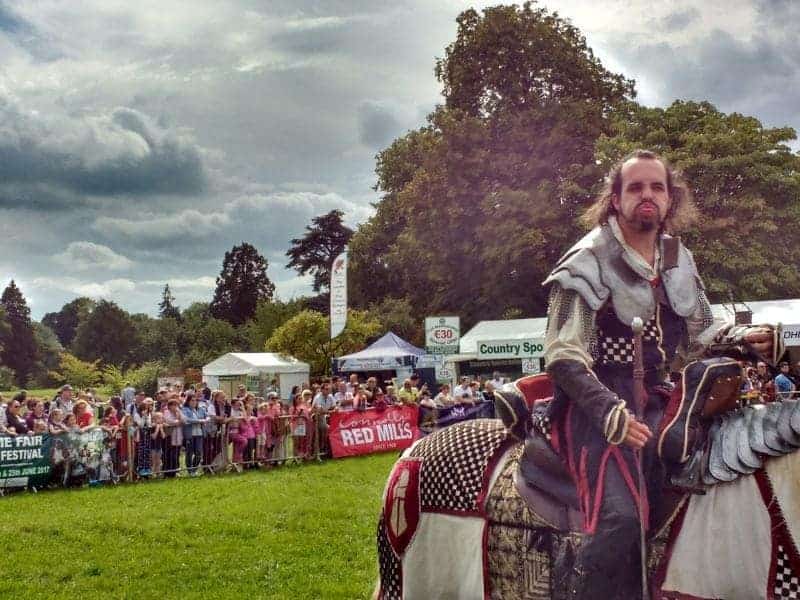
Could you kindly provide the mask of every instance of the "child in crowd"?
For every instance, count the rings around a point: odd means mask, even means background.
[[[77,424],[77,419],[74,413],[70,412],[65,415],[64,422],[67,431],[74,433],[80,432],[80,429]]]
[[[270,405],[266,402],[261,402],[258,407],[257,429],[256,448],[256,453],[258,461],[262,464],[268,461],[270,452],[272,448],[272,418],[270,414]]]
[[[306,458],[308,451],[309,414],[310,410],[308,402],[312,396],[312,391],[307,389],[299,395],[295,396],[290,413],[291,419],[291,431],[293,443],[293,456],[296,458]]]
[[[45,420],[39,419],[34,421],[33,434],[44,434],[48,432],[48,426]]]
[[[243,402],[241,398],[237,398],[232,401],[231,414],[228,423],[229,439],[233,446],[233,462],[237,470],[241,470],[241,464],[243,461],[244,451],[247,444],[247,439],[244,434],[243,429],[243,422],[245,418]]]
[[[68,429],[64,421],[64,412],[59,408],[53,408],[50,413],[49,433],[52,435],[59,435],[68,431]]]
[[[151,467],[153,476],[160,476],[162,472],[162,458],[166,436],[163,414],[160,412],[154,412],[152,419],[153,427],[151,435],[151,445],[150,449],[151,457]]]

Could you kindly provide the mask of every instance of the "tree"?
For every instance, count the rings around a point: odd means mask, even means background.
[[[164,288],[162,294],[162,299],[159,305],[159,316],[162,318],[170,318],[180,320],[180,309],[174,305],[175,298],[171,292],[168,282]]]
[[[306,310],[299,313],[275,330],[265,346],[267,351],[287,354],[309,363],[313,374],[330,374],[332,358],[360,350],[367,342],[381,331],[380,323],[372,318],[366,312],[353,310],[349,311],[347,325],[342,333],[334,339],[330,339],[330,323],[329,318],[315,311]]]
[[[679,102],[665,109],[632,106],[629,117],[616,122],[614,135],[601,137],[597,144],[596,158],[604,168],[636,148],[648,148],[660,152],[684,173],[699,209],[699,221],[683,236],[692,251],[712,302],[724,302],[796,297],[800,294],[800,204],[800,156],[792,152],[786,143],[797,138],[792,128],[766,128],[755,118],[735,113],[725,114],[707,102]]]
[[[222,270],[216,281],[216,288],[210,308],[213,317],[227,321],[236,327],[252,317],[259,302],[273,298],[275,287],[267,275],[268,261],[251,245],[244,242],[225,254]]]
[[[388,296],[410,299],[421,316],[445,312],[460,314],[465,328],[480,319],[498,318],[509,310],[526,315],[545,314],[547,293],[539,285],[559,256],[580,233],[575,219],[592,200],[592,191],[603,174],[594,162],[594,143],[601,134],[612,132],[612,118],[634,95],[633,82],[606,70],[595,57],[578,31],[561,18],[529,4],[465,11],[458,19],[458,34],[435,69],[442,84],[446,102],[429,117],[429,125],[398,140],[377,156],[378,190],[383,193],[373,218],[354,235],[350,245],[353,305],[363,308]]]
[[[134,352],[139,345],[136,324],[130,315],[113,302],[102,299],[86,320],[78,327],[72,347],[73,351],[78,358],[87,361],[99,361],[103,364],[128,365],[133,362]]]
[[[78,388],[83,389],[95,386],[101,382],[102,378],[102,374],[99,367],[99,360],[89,362],[81,360],[68,352],[63,352],[60,358],[59,371],[50,373],[51,378],[60,383],[67,383]]]
[[[96,305],[95,301],[87,297],[79,297],[66,304],[57,312],[46,313],[42,319],[42,323],[52,329],[56,334],[62,345],[67,348],[71,345],[78,327],[82,321],[86,319]]]
[[[2,345],[3,341],[11,332],[11,327],[8,323],[6,319],[6,314],[4,306],[0,303],[0,354],[2,351]]]
[[[329,291],[332,261],[343,252],[354,232],[342,224],[343,211],[333,210],[326,214],[312,218],[312,226],[306,226],[306,232],[303,237],[291,240],[292,247],[286,253],[290,260],[286,267],[295,268],[302,276],[309,273],[313,274],[313,288],[315,292]]]
[[[278,300],[260,302],[252,319],[248,321],[244,327],[249,351],[262,352],[266,342],[277,328],[304,309],[306,304],[305,299],[295,299],[285,302]]]
[[[4,365],[14,370],[16,384],[24,388],[35,367],[38,356],[38,350],[33,328],[30,317],[30,310],[23,295],[12,279],[0,298],[0,302],[5,310],[5,320],[9,327],[6,329],[0,344],[2,351],[0,358]]]
[[[41,323],[33,322],[34,335],[39,353],[39,359],[34,368],[34,376],[38,385],[42,387],[47,387],[52,383],[50,375],[50,372],[58,368],[61,354],[63,353],[64,349],[55,333],[47,326]]]
[[[399,299],[387,297],[380,302],[371,305],[368,312],[381,326],[381,331],[391,331],[409,342],[418,346],[424,346],[424,315],[417,314],[413,305],[413,299]]]

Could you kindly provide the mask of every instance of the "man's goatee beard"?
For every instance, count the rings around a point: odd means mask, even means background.
[[[652,231],[656,229],[656,222],[652,220],[638,220],[634,222],[640,232],[648,232]]]

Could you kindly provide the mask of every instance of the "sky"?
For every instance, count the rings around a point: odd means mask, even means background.
[[[269,274],[283,300],[311,292],[310,281],[285,268],[290,240],[301,236],[313,217],[339,208],[352,228],[368,219],[379,196],[375,189],[375,154],[409,130],[420,127],[441,97],[433,66],[456,35],[456,17],[463,9],[488,5],[447,0],[271,0],[151,1],[86,0],[81,2],[0,0],[0,286],[13,278],[24,292],[35,320],[80,295],[113,300],[129,311],[155,314],[164,284],[169,283],[179,306],[210,300],[225,251],[246,240],[269,260]],[[800,127],[800,39],[793,30],[800,17],[800,4],[789,0],[753,0],[646,2],[638,0],[557,0],[541,3],[576,24],[607,68],[636,79],[640,103],[664,107],[676,99],[707,99],[723,110],[756,116],[768,125]]]

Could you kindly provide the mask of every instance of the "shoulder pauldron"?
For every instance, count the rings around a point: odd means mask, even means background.
[[[628,263],[624,250],[614,236],[609,226],[605,225],[592,230],[561,258],[543,285],[558,283],[562,288],[575,291],[584,299],[591,309],[597,311],[610,299],[618,318],[624,323],[629,323],[636,315],[646,322],[655,312],[655,300],[650,282],[638,275]],[[699,291],[702,286],[691,253],[675,238],[664,236],[663,241],[662,282],[671,307],[680,317],[689,317],[697,307]]]

